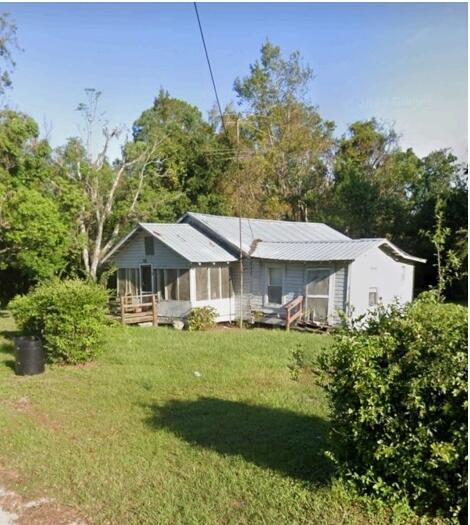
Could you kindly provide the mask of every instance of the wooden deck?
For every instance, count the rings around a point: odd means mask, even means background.
[[[158,316],[157,299],[155,294],[141,294],[143,295],[130,296],[132,295],[122,296],[115,300],[110,302],[110,306],[111,314],[120,319],[122,324],[130,324],[151,323],[155,326],[158,326]]]

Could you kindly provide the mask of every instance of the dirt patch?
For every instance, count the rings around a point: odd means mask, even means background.
[[[54,420],[46,413],[41,411],[31,403],[31,400],[27,397],[23,397],[13,401],[4,402],[9,405],[17,412],[24,414],[35,423],[39,425],[55,432],[60,432],[62,429],[60,423]]]
[[[51,498],[43,496],[39,496],[33,499],[28,499],[9,489],[14,484],[21,483],[20,477],[15,471],[6,468],[0,465],[0,525],[90,525],[90,522],[81,517],[77,511],[71,507],[57,503]]]

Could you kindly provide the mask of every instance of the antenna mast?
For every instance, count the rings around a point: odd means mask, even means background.
[[[239,161],[240,143],[239,115],[237,115],[236,124],[237,153],[237,163],[238,185],[238,199],[239,231],[239,254],[240,276],[240,314],[239,325],[241,329],[243,326],[243,289],[244,283],[243,274],[244,270],[243,265],[242,233],[241,201],[240,188],[241,188],[240,165]]]

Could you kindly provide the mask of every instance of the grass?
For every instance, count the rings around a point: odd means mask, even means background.
[[[364,524],[409,522],[409,517],[386,509],[372,510],[350,494],[332,476],[332,468],[324,454],[327,443],[328,419],[325,396],[309,375],[302,374],[298,382],[291,381],[288,366],[291,351],[300,344],[311,358],[331,342],[329,337],[272,330],[223,330],[206,333],[178,332],[170,329],[112,327],[107,333],[107,349],[95,363],[81,367],[53,367],[40,376],[20,377],[14,375],[11,338],[15,327],[9,317],[0,315],[0,462],[20,475],[15,489],[27,495],[45,494],[76,508],[94,524],[136,524]]]

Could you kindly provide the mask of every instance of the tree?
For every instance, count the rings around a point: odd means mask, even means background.
[[[65,147],[58,149],[55,156],[56,171],[61,188],[62,197],[76,212],[76,226],[80,241],[82,262],[85,273],[95,279],[103,259],[115,245],[122,230],[136,218],[136,207],[143,190],[148,167],[154,162],[154,154],[158,145],[155,140],[147,144],[140,141],[126,143],[122,149],[122,158],[110,163],[108,153],[111,142],[120,138],[123,129],[103,123],[101,130],[104,140],[103,146],[94,157],[79,138],[70,138]],[[91,133],[98,114],[97,108],[100,92],[93,90],[87,90],[88,100],[77,107],[84,115],[87,130]],[[92,139],[88,134],[86,142],[92,144]]]
[[[428,263],[418,277],[417,286],[423,288],[436,285],[441,292],[446,291],[446,295],[463,299],[467,297],[467,275],[461,269],[466,266],[468,257],[467,250],[468,191],[467,178],[467,171],[447,149],[433,151],[422,160],[422,173],[412,190],[413,208],[412,218],[415,234],[414,238],[410,239],[410,244],[418,250],[428,259]],[[445,274],[454,274],[449,283]]]
[[[299,52],[292,53],[287,59],[283,58],[280,48],[267,41],[261,48],[261,59],[250,66],[250,74],[246,77],[235,81],[234,88],[240,105],[249,112],[239,125],[244,154],[240,177],[243,187],[237,182],[232,185],[232,199],[236,200],[238,192],[249,193],[251,189],[244,186],[254,184],[258,191],[251,200],[256,206],[247,212],[251,215],[259,215],[300,220],[307,220],[319,217],[321,197],[328,187],[327,166],[332,150],[334,124],[321,118],[316,107],[309,104],[306,94],[313,75],[311,68],[303,65]],[[246,152],[251,149],[251,158]]]
[[[219,185],[221,177],[230,162],[225,156],[226,148],[222,138],[216,134],[216,125],[205,121],[197,108],[181,100],[171,97],[167,91],[161,89],[152,107],[144,111],[133,125],[134,141],[148,144],[158,142],[158,147],[154,152],[154,159],[147,169],[147,185],[146,194],[139,206],[140,213],[155,220],[174,220],[183,213],[189,210],[217,213],[223,212],[226,207]]]
[[[407,225],[412,207],[410,199],[410,190],[419,175],[420,161],[412,150],[402,151],[398,146],[397,137],[393,129],[386,128],[374,119],[367,121],[353,123],[346,134],[339,140],[334,165],[334,181],[329,215],[332,223],[353,237],[380,237],[387,236],[399,243],[407,229]]]
[[[0,69],[0,94],[4,93],[6,88],[11,87],[12,83],[11,78],[11,74],[16,65],[13,56],[13,50],[18,48],[18,43],[16,37],[17,26],[10,18],[9,13],[4,13],[0,15],[0,56],[3,62],[3,66]]]
[[[50,148],[47,141],[38,139],[39,130],[35,121],[25,114],[6,109],[0,112],[0,278],[2,293],[0,299],[9,299],[15,292],[24,291],[32,284],[51,277],[64,269],[67,265],[67,259],[72,248],[71,225],[57,197],[56,189],[53,182],[50,160]]]

